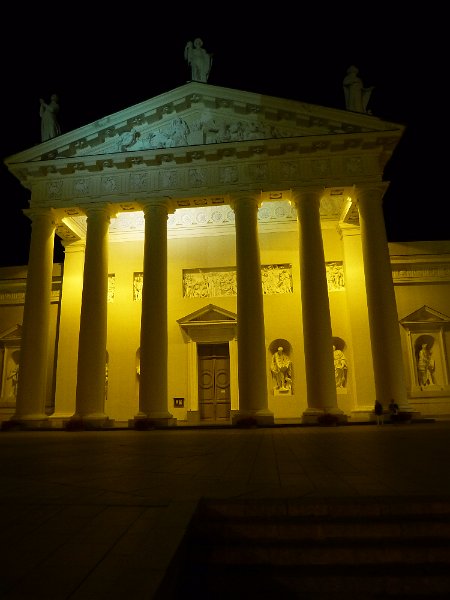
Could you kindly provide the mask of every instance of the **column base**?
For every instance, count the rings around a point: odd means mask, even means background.
[[[274,425],[274,416],[272,412],[268,410],[261,411],[237,411],[231,418],[231,422],[233,426],[242,427],[246,427],[269,426]]]
[[[302,418],[302,423],[305,424],[330,425],[336,425],[346,423],[348,422],[348,417],[341,410],[337,408],[333,408],[329,410],[314,409],[310,408],[303,413]]]
[[[99,430],[112,429],[114,426],[115,421],[105,416],[90,416],[80,417],[75,415],[69,419],[65,420],[64,419],[62,424],[64,429],[68,431]]]
[[[139,430],[162,429],[176,426],[177,420],[169,413],[156,413],[153,415],[144,415],[138,414],[135,418],[128,421],[128,427],[131,429]]]
[[[49,421],[47,417],[27,416],[18,418],[14,417],[6,421],[2,421],[1,428],[3,431],[14,430],[24,430],[45,429],[49,427]]]

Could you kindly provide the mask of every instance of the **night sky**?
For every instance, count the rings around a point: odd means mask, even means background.
[[[0,181],[3,233],[0,237],[0,266],[25,265],[28,261],[30,226],[21,209],[28,207],[29,192],[6,170],[2,159],[40,143],[39,97],[49,101],[51,94],[57,93],[60,99],[60,122],[64,133],[185,84],[190,78],[190,70],[184,58],[184,48],[187,41],[201,37],[208,52],[213,54],[213,64],[208,84],[232,88],[334,108],[345,109],[342,81],[350,64],[356,65],[365,86],[375,86],[368,106],[374,116],[405,125],[406,131],[385,172],[385,180],[392,182],[384,200],[388,241],[441,240],[450,239],[450,228],[443,212],[448,202],[448,187],[442,181],[445,174],[439,148],[445,122],[446,100],[439,70],[439,36],[435,26],[440,20],[439,15],[432,14],[433,30],[429,28],[428,7],[417,12],[411,5],[400,14],[391,14],[390,5],[360,3],[357,8],[346,5],[344,10],[317,3],[317,9],[295,3],[249,4],[246,17],[239,14],[244,3],[194,4],[181,8],[175,5],[157,9],[149,3],[133,3],[120,9],[111,3],[104,5],[93,1],[87,4],[52,4],[31,8],[18,4],[10,7],[1,42],[3,91],[1,96],[3,125],[0,141],[1,168]],[[55,247],[55,260],[62,260],[63,255],[58,240]]]

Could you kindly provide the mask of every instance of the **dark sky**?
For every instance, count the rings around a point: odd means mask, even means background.
[[[49,100],[51,93],[59,94],[63,133],[182,85],[191,77],[183,55],[186,42],[201,36],[206,50],[213,54],[213,64],[208,83],[335,108],[345,109],[342,82],[349,65],[355,64],[365,85],[375,87],[369,106],[374,116],[406,125],[406,131],[385,172],[385,177],[391,184],[384,201],[387,234],[390,241],[450,239],[450,228],[442,213],[447,203],[448,191],[439,168],[439,149],[446,113],[445,76],[439,70],[439,37],[436,27],[443,15],[434,13],[428,17],[427,6],[417,9],[411,4],[400,13],[391,13],[396,3],[360,3],[356,8],[344,3],[344,8],[327,8],[327,3],[279,3],[272,4],[218,3],[182,5],[161,3],[168,8],[157,8],[150,3],[102,4],[93,0],[89,3],[54,4],[48,3],[31,8],[20,3],[10,7],[1,42],[3,91],[1,96],[3,123],[0,145],[1,165],[0,176],[3,232],[0,243],[0,266],[28,264],[30,224],[21,210],[27,207],[29,194],[3,165],[3,158],[40,143],[39,97]],[[62,257],[57,242],[55,259]],[[244,5],[248,8],[245,17],[240,13]]]

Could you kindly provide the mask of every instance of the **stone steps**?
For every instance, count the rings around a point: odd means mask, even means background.
[[[156,598],[164,599],[184,597],[209,598],[295,598],[334,599],[354,596],[354,600],[369,598],[450,598],[450,501],[427,498],[365,498],[332,500],[277,499],[232,501],[214,500],[201,500],[180,549]]]

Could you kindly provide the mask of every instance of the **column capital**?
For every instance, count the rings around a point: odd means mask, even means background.
[[[88,218],[103,215],[107,218],[108,222],[111,217],[115,218],[116,214],[116,209],[112,205],[99,202],[93,202],[95,203],[83,204],[78,205]]]
[[[55,213],[54,209],[50,208],[30,208],[28,209],[23,209],[23,213],[33,222],[37,221],[39,219],[47,219],[50,225],[56,225],[60,220]]]
[[[311,202],[315,201],[320,202],[321,197],[325,194],[325,187],[309,186],[308,187],[298,188],[292,188],[291,195],[291,201],[298,209],[299,203],[303,201],[307,202]]]
[[[341,239],[345,237],[359,236],[361,235],[361,231],[360,226],[356,224],[352,224],[340,223],[337,227],[338,232],[341,237]]]
[[[68,240],[62,240],[61,242],[64,249],[65,254],[73,253],[82,252],[84,253],[86,248],[86,241],[87,240],[83,239],[82,240],[78,240],[75,242]]]
[[[361,202],[382,202],[384,195],[387,190],[389,186],[389,182],[377,182],[379,183],[355,185],[355,192],[357,205]]]
[[[235,213],[238,203],[241,206],[255,205],[256,203],[256,208],[260,208],[262,202],[261,191],[257,192],[245,192],[230,194],[229,199],[229,204]]]
[[[169,198],[163,198],[150,198],[143,200],[139,202],[139,206],[144,213],[144,216],[150,209],[155,208],[162,209],[168,214],[175,212],[175,208],[173,204]]]

